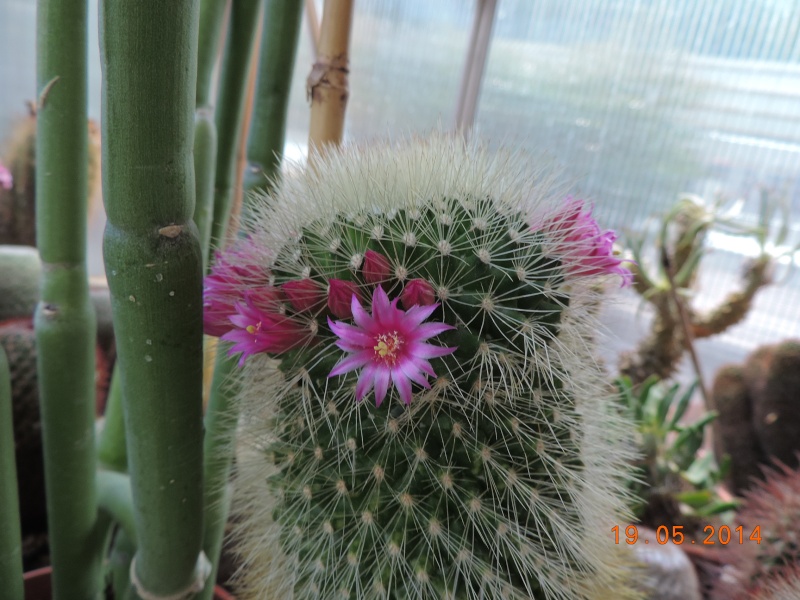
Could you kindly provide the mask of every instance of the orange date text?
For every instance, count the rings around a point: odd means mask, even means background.
[[[761,537],[760,526],[755,526],[752,531],[747,531],[742,525],[732,528],[727,525],[723,525],[716,527],[712,525],[706,525],[703,529],[704,539],[688,539],[683,532],[683,526],[677,525],[670,527],[662,525],[656,528],[655,541],[661,545],[672,543],[678,545],[684,544],[713,545],[743,544],[749,542],[761,543]],[[616,525],[610,529],[614,535],[615,544],[620,544],[621,539],[629,545],[643,542],[639,538],[639,531],[637,525],[628,525],[621,531],[620,526]],[[651,543],[649,539],[643,543]]]

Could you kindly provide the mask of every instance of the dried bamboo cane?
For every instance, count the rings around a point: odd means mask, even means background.
[[[201,402],[202,366],[202,260],[197,230],[193,222],[195,185],[192,153],[194,126],[199,0],[180,2],[140,0],[133,2],[102,2],[100,19],[103,75],[103,131],[104,195],[108,220],[104,238],[104,255],[111,294],[123,396],[138,548],[131,572],[139,593],[161,596],[196,590],[203,573],[201,556],[202,524],[202,425]]]
[[[101,563],[103,539],[98,539],[95,470],[94,414],[96,317],[90,300],[86,263],[88,151],[87,110],[88,7],[85,0],[40,0],[37,5],[37,84],[40,94],[37,109],[36,178],[37,202],[37,242],[43,266],[40,301],[35,316],[38,379],[42,424],[50,549],[53,566],[52,584],[55,598],[93,598],[100,592],[102,581]]]
[[[343,136],[345,114],[349,91],[348,81],[349,65],[349,42],[353,11],[353,0],[326,0],[323,10],[318,56],[307,81],[307,93],[311,103],[311,114],[309,132],[309,157],[313,158],[313,153],[322,151],[326,145],[340,145]]]

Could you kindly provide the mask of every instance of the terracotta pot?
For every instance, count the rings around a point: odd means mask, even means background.
[[[51,600],[51,567],[45,567],[24,574],[24,584],[25,600]],[[235,600],[233,596],[220,587],[216,585],[214,595],[215,600]]]

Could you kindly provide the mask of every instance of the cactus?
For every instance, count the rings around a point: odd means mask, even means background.
[[[664,218],[660,231],[654,242],[655,247],[663,250],[663,255],[656,268],[648,270],[642,258],[643,239],[634,240],[632,246],[635,262],[631,264],[634,275],[634,288],[643,299],[652,305],[655,313],[650,332],[633,351],[623,354],[620,361],[620,374],[630,377],[636,388],[653,374],[665,380],[674,375],[681,358],[693,339],[704,338],[721,333],[746,318],[758,290],[772,282],[775,259],[767,250],[773,216],[782,206],[782,202],[762,191],[761,198],[760,222],[757,227],[745,227],[722,214],[722,202],[706,207],[702,199],[691,195],[683,196]],[[688,336],[674,298],[688,295],[696,283],[705,248],[707,235],[713,228],[719,228],[752,238],[759,243],[761,253],[744,265],[740,289],[732,292],[718,305],[706,313],[701,313],[686,303],[685,309],[688,316]],[[779,246],[783,244],[787,235],[788,214],[784,214],[784,225],[770,243]],[[678,295],[673,295],[670,282],[670,273]],[[786,253],[792,255],[798,248],[794,248]]]
[[[749,600],[797,600],[800,596],[800,568],[795,567],[794,569],[784,570],[751,592]]]
[[[0,344],[7,356],[10,369],[11,392],[13,412],[13,423],[19,491],[22,501],[20,506],[23,532],[27,534],[46,531],[46,510],[44,492],[44,478],[36,360],[35,338],[31,317],[0,323]]]
[[[36,198],[36,139],[37,117],[36,107],[32,102],[29,106],[29,114],[16,125],[0,158],[0,164],[5,163],[10,175],[10,185],[6,186],[0,185],[0,244],[36,246],[35,202]],[[99,128],[94,121],[88,120],[89,141],[88,152],[89,212],[90,216],[96,206],[100,183],[100,153]]]
[[[748,356],[743,367],[725,366],[716,376],[712,392],[714,400],[720,411],[720,421],[715,426],[715,450],[719,458],[727,454],[732,458],[728,483],[734,493],[740,493],[761,477],[760,466],[775,458],[793,468],[797,468],[800,448],[800,416],[797,411],[797,399],[800,392],[800,340],[788,340],[775,345],[762,346]]]
[[[581,201],[560,202],[549,171],[512,154],[492,154],[479,144],[436,136],[427,141],[327,152],[311,170],[285,182],[272,197],[256,207],[246,229],[250,235],[219,256],[205,287],[205,330],[233,343],[228,353],[240,355],[239,396],[246,450],[239,455],[235,512],[243,565],[240,585],[242,598],[624,598],[631,594],[627,557],[608,535],[611,527],[628,519],[623,480],[630,459],[627,422],[606,404],[602,374],[592,356],[594,325],[589,313],[599,275],[628,273],[611,253],[612,232],[601,232]]]
[[[35,249],[16,245],[0,245],[0,321],[20,317],[32,315],[39,298],[39,279],[41,272],[41,265],[38,253]]]
[[[737,539],[726,546],[725,551],[728,557],[728,572],[716,582],[712,595],[712,599],[741,600],[757,597],[772,598],[765,590],[786,585],[787,575],[794,571],[795,584],[797,570],[800,565],[800,494],[800,473],[779,462],[775,467],[765,470],[765,479],[746,494],[744,503],[737,516],[736,525],[742,527],[742,543]],[[765,596],[758,596],[757,592],[764,592]]]

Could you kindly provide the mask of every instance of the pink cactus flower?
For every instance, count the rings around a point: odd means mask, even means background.
[[[422,306],[429,306],[435,303],[435,292],[432,285],[426,279],[411,279],[404,287],[400,297],[404,308],[409,309],[415,305]]]
[[[592,206],[586,207],[584,200],[568,197],[562,210],[553,216],[531,225],[533,229],[555,234],[555,252],[565,258],[570,265],[570,271],[572,275],[587,276],[609,274],[619,274],[622,278],[622,287],[632,284],[632,273],[622,265],[623,261],[614,254],[613,244],[617,237],[615,232],[610,230],[602,231],[595,219],[591,216]]]
[[[334,279],[329,280],[327,305],[331,313],[335,316],[341,319],[351,318],[353,316],[351,310],[351,298],[355,295],[360,295],[357,285],[353,282],[344,280]]]
[[[212,271],[204,280],[203,302],[204,310],[204,333],[218,337],[233,329],[229,318],[236,314],[236,304],[241,301],[245,294],[254,293],[255,304],[264,308],[281,300],[280,292],[268,284],[270,274],[258,265],[245,262],[241,264],[230,262],[228,256],[236,258],[236,253],[224,255],[218,253]]]
[[[335,344],[341,349],[351,354],[342,359],[330,372],[329,377],[341,375],[361,368],[356,388],[356,400],[360,401],[374,386],[376,405],[380,406],[388,391],[390,383],[394,385],[404,403],[408,405],[412,399],[411,381],[430,389],[427,376],[436,377],[429,360],[452,353],[456,348],[441,347],[423,342],[454,327],[448,324],[435,322],[423,323],[436,309],[439,305],[415,306],[407,311],[397,308],[398,298],[390,302],[382,287],[376,286],[372,300],[372,316],[366,312],[354,293],[351,298],[351,311],[356,325],[328,320],[330,328],[339,339]]]
[[[316,282],[307,278],[305,279],[288,281],[281,286],[283,292],[292,308],[299,312],[316,312],[322,309],[326,303],[326,297],[324,289]]]
[[[222,340],[234,343],[229,351],[228,355],[241,354],[238,366],[242,366],[247,358],[252,355],[264,352],[278,354],[285,352],[309,342],[311,337],[311,331],[309,327],[283,314],[266,310],[256,304],[252,297],[247,297],[245,301],[236,303],[236,314],[230,317],[233,328],[221,336]]]
[[[13,176],[4,164],[0,161],[0,187],[7,190],[11,189],[13,185]]]
[[[383,255],[372,250],[367,250],[364,255],[364,259],[362,269],[362,275],[365,281],[370,284],[378,284],[386,281],[391,278],[392,268],[388,259]]]

